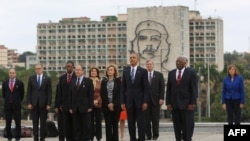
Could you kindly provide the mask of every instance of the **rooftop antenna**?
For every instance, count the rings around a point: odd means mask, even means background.
[[[197,1],[198,0],[194,0],[194,11],[196,11]]]

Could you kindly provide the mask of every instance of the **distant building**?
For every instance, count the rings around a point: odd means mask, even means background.
[[[118,14],[118,16],[101,16],[101,21],[91,21],[89,17],[65,18],[58,22],[40,23],[37,26],[37,61],[43,64],[46,72],[56,71],[59,74],[65,72],[65,64],[68,60],[72,60],[77,64],[83,64],[86,68],[85,70],[87,75],[90,67],[97,66],[100,70],[103,78],[107,65],[112,64],[116,64],[120,76],[125,65],[129,64],[129,60],[128,56],[132,51],[140,54],[140,65],[144,66],[147,59],[153,60],[156,66],[156,70],[162,71],[166,79],[169,70],[175,68],[175,61],[178,55],[182,55],[190,57],[190,64],[198,62],[213,64],[217,64],[220,71],[223,66],[223,21],[220,19],[211,19],[213,18],[204,19],[195,11],[189,11],[188,7],[182,6],[175,6],[163,7],[159,7],[128,8],[128,14]]]
[[[33,67],[38,63],[37,59],[37,55],[36,54],[34,55],[27,55],[26,58],[26,67],[25,65],[26,69],[29,69]]]
[[[219,18],[202,18],[202,17],[198,11],[190,11],[190,18],[189,22],[190,34],[189,33],[190,39],[190,65],[194,64],[192,63],[197,63],[214,64],[218,66],[218,71],[222,71],[224,67],[224,55],[223,34],[223,21]]]
[[[0,66],[6,68],[11,68],[11,67],[15,68],[16,66],[23,67],[24,67],[24,63],[21,63],[18,61],[19,55],[17,52],[17,49],[9,49],[3,45],[0,45]]]
[[[3,46],[5,45],[0,45],[0,67],[2,67],[6,68],[8,65],[8,51],[7,47]]]
[[[74,61],[77,64],[81,64],[86,66],[85,72],[86,76],[91,66],[97,66],[100,70],[103,77],[105,72],[107,64],[115,64],[121,74],[123,66],[127,64],[127,58],[126,54],[127,50],[126,34],[127,28],[126,21],[121,21],[115,16],[103,16],[101,22],[93,21],[86,17],[74,18],[64,18],[58,23],[41,23],[37,25],[37,32],[38,36],[37,43],[37,56],[38,61],[44,65],[44,70],[47,72],[55,71],[59,74],[65,72],[65,63],[70,60]]]

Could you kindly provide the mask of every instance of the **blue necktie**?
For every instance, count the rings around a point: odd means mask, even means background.
[[[134,68],[132,68],[131,73],[131,78],[133,84],[134,82]]]
[[[41,85],[40,81],[41,83],[40,78],[40,76],[38,76],[37,85],[38,83],[38,87],[39,89]]]

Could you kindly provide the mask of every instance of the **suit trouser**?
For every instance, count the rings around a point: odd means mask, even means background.
[[[107,107],[103,107],[103,111],[105,120],[106,141],[119,141],[118,125],[120,113],[120,111],[110,111]]]
[[[239,99],[235,100],[231,99],[226,99],[225,103],[226,103],[227,114],[228,122],[229,125],[233,125],[233,123],[236,125],[240,125],[241,113],[240,105],[240,101]]]
[[[59,111],[57,116],[58,124],[59,137],[59,141],[64,141],[65,137],[64,138],[63,125],[63,112]]]
[[[146,125],[145,118],[145,112],[140,108],[138,108],[134,106],[135,107],[126,107],[127,111],[128,121],[128,126],[130,138],[130,141],[141,141],[145,141],[145,129]],[[139,139],[137,140],[136,138],[136,122],[137,124],[138,129],[138,133]]]
[[[101,139],[102,137],[102,122],[101,124],[102,120],[102,109],[100,108],[93,108],[92,112],[91,113],[91,122],[92,134],[91,132],[92,136],[92,138],[93,140],[95,135],[96,137],[96,139]]]
[[[68,111],[64,111],[63,114],[63,129],[65,137],[67,141],[73,141],[73,137],[75,136],[74,134],[74,130],[71,129],[74,129],[73,122],[73,115]]]
[[[176,141],[181,141],[181,138],[183,134],[183,140],[186,141],[191,141],[193,128],[193,120],[192,122],[193,116],[194,116],[193,111],[183,110],[176,109],[172,110],[172,117],[173,123],[175,134]]]
[[[90,126],[91,126],[90,120],[91,122],[90,115],[91,117],[90,113],[82,113],[77,110],[74,114],[73,112],[74,133],[74,136],[75,140],[73,141],[86,141],[90,140],[90,128],[91,130]]]
[[[38,138],[39,136],[39,132],[38,134],[39,128],[39,122],[40,120],[40,140],[44,140],[46,136],[46,123],[48,111],[44,108],[46,107],[42,108],[41,108],[37,106],[36,106],[31,110],[32,122],[33,126],[33,130],[34,140],[37,141],[39,138]]]
[[[6,124],[5,129],[6,127],[7,138],[9,139],[13,138],[13,136],[11,132],[11,129],[12,117],[14,117],[15,125],[15,132],[16,130],[15,134],[16,133],[15,137],[16,139],[20,139],[21,133],[21,109],[17,109],[13,108],[13,106],[11,105],[7,108],[9,109],[4,109],[5,113],[6,120]]]
[[[156,106],[151,103],[148,106],[147,110],[145,111],[146,119],[146,136],[149,138],[158,138],[159,136],[159,128],[160,112],[160,105],[156,105]]]

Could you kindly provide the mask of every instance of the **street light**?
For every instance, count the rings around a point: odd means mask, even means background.
[[[207,90],[207,115],[210,119],[210,68],[209,59],[207,59],[208,62],[207,63],[208,67],[207,68],[208,73],[207,78],[208,76],[207,81],[208,79]]]
[[[198,77],[199,77],[198,82],[199,87],[198,88],[198,102],[197,100],[198,106],[198,121],[201,122],[201,93],[202,89],[201,88],[201,84],[204,80],[204,76],[202,74],[201,76],[200,69],[201,69],[199,66],[199,70],[198,74],[199,72]]]

